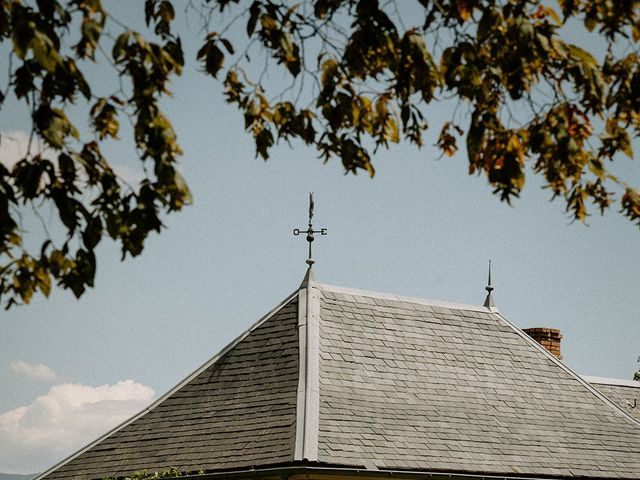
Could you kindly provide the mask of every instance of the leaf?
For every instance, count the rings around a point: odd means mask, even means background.
[[[16,246],[20,246],[22,242],[21,239],[20,235],[18,235],[15,231],[13,232],[9,232],[6,236],[8,243],[12,244]]]
[[[222,67],[224,60],[224,55],[215,42],[215,40],[210,40],[197,52],[197,59],[204,63],[204,67],[205,71],[215,78],[216,78],[219,71]]]
[[[119,124],[115,107],[111,104],[107,102],[106,98],[101,98],[95,103],[90,112],[93,118],[92,120],[93,126],[98,135],[101,140],[108,136],[114,138],[118,138]]]
[[[301,61],[299,55],[299,49],[298,45],[293,45],[292,54],[287,57],[286,60],[287,67],[290,73],[295,77],[300,73],[301,69]]]
[[[369,174],[371,178],[373,178],[375,174],[375,170],[373,166],[370,161],[366,161],[364,164],[364,167]]]
[[[80,135],[74,125],[70,122],[65,114],[61,109],[55,108],[51,108],[47,105],[43,105],[34,113],[34,120],[42,136],[52,147],[60,149],[65,145],[66,137],[71,136],[77,139]]]
[[[119,35],[112,49],[112,56],[115,62],[118,63],[120,62],[125,58],[126,54],[125,50],[127,46],[132,35],[132,32],[127,31]]]
[[[68,182],[74,181],[76,177],[76,173],[75,164],[72,158],[67,154],[63,152],[58,157],[58,163],[60,174],[63,179]]]
[[[25,26],[24,24],[23,28],[14,28],[13,33],[12,40],[13,50],[19,58],[25,60],[31,38],[32,25]],[[2,10],[4,11],[4,7]]]
[[[162,20],[167,23],[171,22],[175,18],[175,14],[173,6],[170,2],[165,0],[160,4],[158,13]]]
[[[261,6],[259,1],[254,1],[249,9],[250,15],[247,25],[246,30],[249,37],[253,35],[261,10],[260,11]]]
[[[102,237],[102,224],[101,220],[97,215],[91,218],[82,234],[83,242],[88,250],[93,250],[98,244]]]
[[[30,301],[34,293],[34,289],[32,285],[29,283],[25,284],[21,284],[20,287],[20,292],[19,292],[24,303],[26,304],[30,303]]]
[[[278,24],[277,20],[270,15],[268,14],[263,14],[260,18],[261,25],[263,29],[264,30],[268,31],[272,30],[276,30],[278,28]]]
[[[220,40],[223,44],[227,50],[229,54],[234,54],[234,49],[230,41],[224,38],[220,38]]]
[[[51,278],[49,274],[43,267],[38,267],[35,272],[35,275],[37,282],[39,288],[46,297],[50,296],[51,286]]]
[[[410,108],[407,104],[401,106],[401,120],[404,127],[406,127],[408,123],[410,116]]]
[[[57,66],[62,61],[49,36],[37,30],[34,30],[32,39],[29,44],[29,48],[33,51],[34,56],[36,60],[43,68],[49,72],[54,72]]]
[[[82,22],[82,37],[76,48],[80,57],[86,57],[93,58],[96,46],[98,45],[99,39],[102,32],[103,23],[90,19],[88,19]]]
[[[548,15],[553,19],[557,26],[561,26],[563,22],[559,15],[557,13],[553,8],[549,7],[545,7],[545,13]]]
[[[622,151],[625,155],[631,159],[635,158],[634,157],[633,149],[628,135],[625,130],[620,135],[619,139],[620,143],[620,147]]]
[[[385,139],[394,143],[398,143],[400,138],[399,135],[399,131],[397,121],[391,116],[389,116],[386,121],[384,127],[384,137]]]
[[[592,54],[575,45],[570,44],[568,47],[569,54],[580,61],[587,65],[592,66],[596,66],[598,61],[594,58]]]
[[[379,97],[375,104],[375,110],[379,117],[385,117],[388,113],[387,102],[388,104],[388,98],[384,95]]]
[[[456,5],[459,17],[461,18],[463,22],[467,21],[471,16],[473,12],[473,5],[471,0],[458,0]]]
[[[175,185],[179,195],[177,195],[174,204],[174,209],[181,209],[185,205],[190,205],[193,203],[193,199],[192,194],[186,182],[183,177],[180,173],[176,171],[174,178]]]
[[[467,147],[467,151],[470,163],[474,163],[477,161],[484,139],[485,128],[483,122],[481,122],[479,112],[475,110],[472,116],[471,125],[468,131],[466,141]]]
[[[327,85],[331,80],[335,74],[338,65],[337,61],[331,58],[323,62],[322,67],[321,83],[323,87]]]

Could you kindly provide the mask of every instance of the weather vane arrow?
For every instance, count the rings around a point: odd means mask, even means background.
[[[297,228],[293,230],[293,234],[297,236],[301,234],[306,234],[306,239],[308,243],[308,258],[306,261],[310,268],[315,262],[312,257],[312,243],[314,240],[314,234],[327,235],[327,228],[322,228],[318,230],[314,230],[312,224],[312,220],[314,212],[314,206],[313,195],[312,191],[309,195],[309,219],[308,228],[305,230],[299,229]]]

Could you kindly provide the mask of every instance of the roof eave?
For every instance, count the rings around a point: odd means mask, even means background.
[[[406,480],[537,480],[549,480],[572,479],[577,477],[560,476],[504,474],[490,474],[419,470],[417,471],[385,469],[374,470],[365,468],[301,464],[285,465],[229,471],[210,472],[202,474],[175,477],[180,480],[198,480],[241,479],[265,479],[269,478],[286,479],[294,479],[299,476],[305,479],[317,478],[321,479],[328,478],[334,479],[349,478],[355,476],[374,479],[386,479],[390,478]],[[597,478],[595,477],[579,477],[583,478]]]

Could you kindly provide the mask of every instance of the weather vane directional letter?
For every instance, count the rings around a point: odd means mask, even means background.
[[[312,256],[312,243],[314,239],[314,234],[327,235],[327,228],[322,228],[319,230],[314,230],[312,224],[312,219],[314,211],[313,193],[311,192],[309,195],[309,221],[307,230],[294,229],[293,234],[297,236],[301,234],[306,233],[306,238],[309,245],[308,250],[308,258],[306,262],[309,266],[310,269],[314,262]]]

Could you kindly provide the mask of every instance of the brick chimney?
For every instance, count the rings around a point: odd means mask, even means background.
[[[559,329],[539,327],[540,328],[534,328],[522,329],[526,333],[547,350],[559,359],[562,359],[560,345],[562,337]]]

